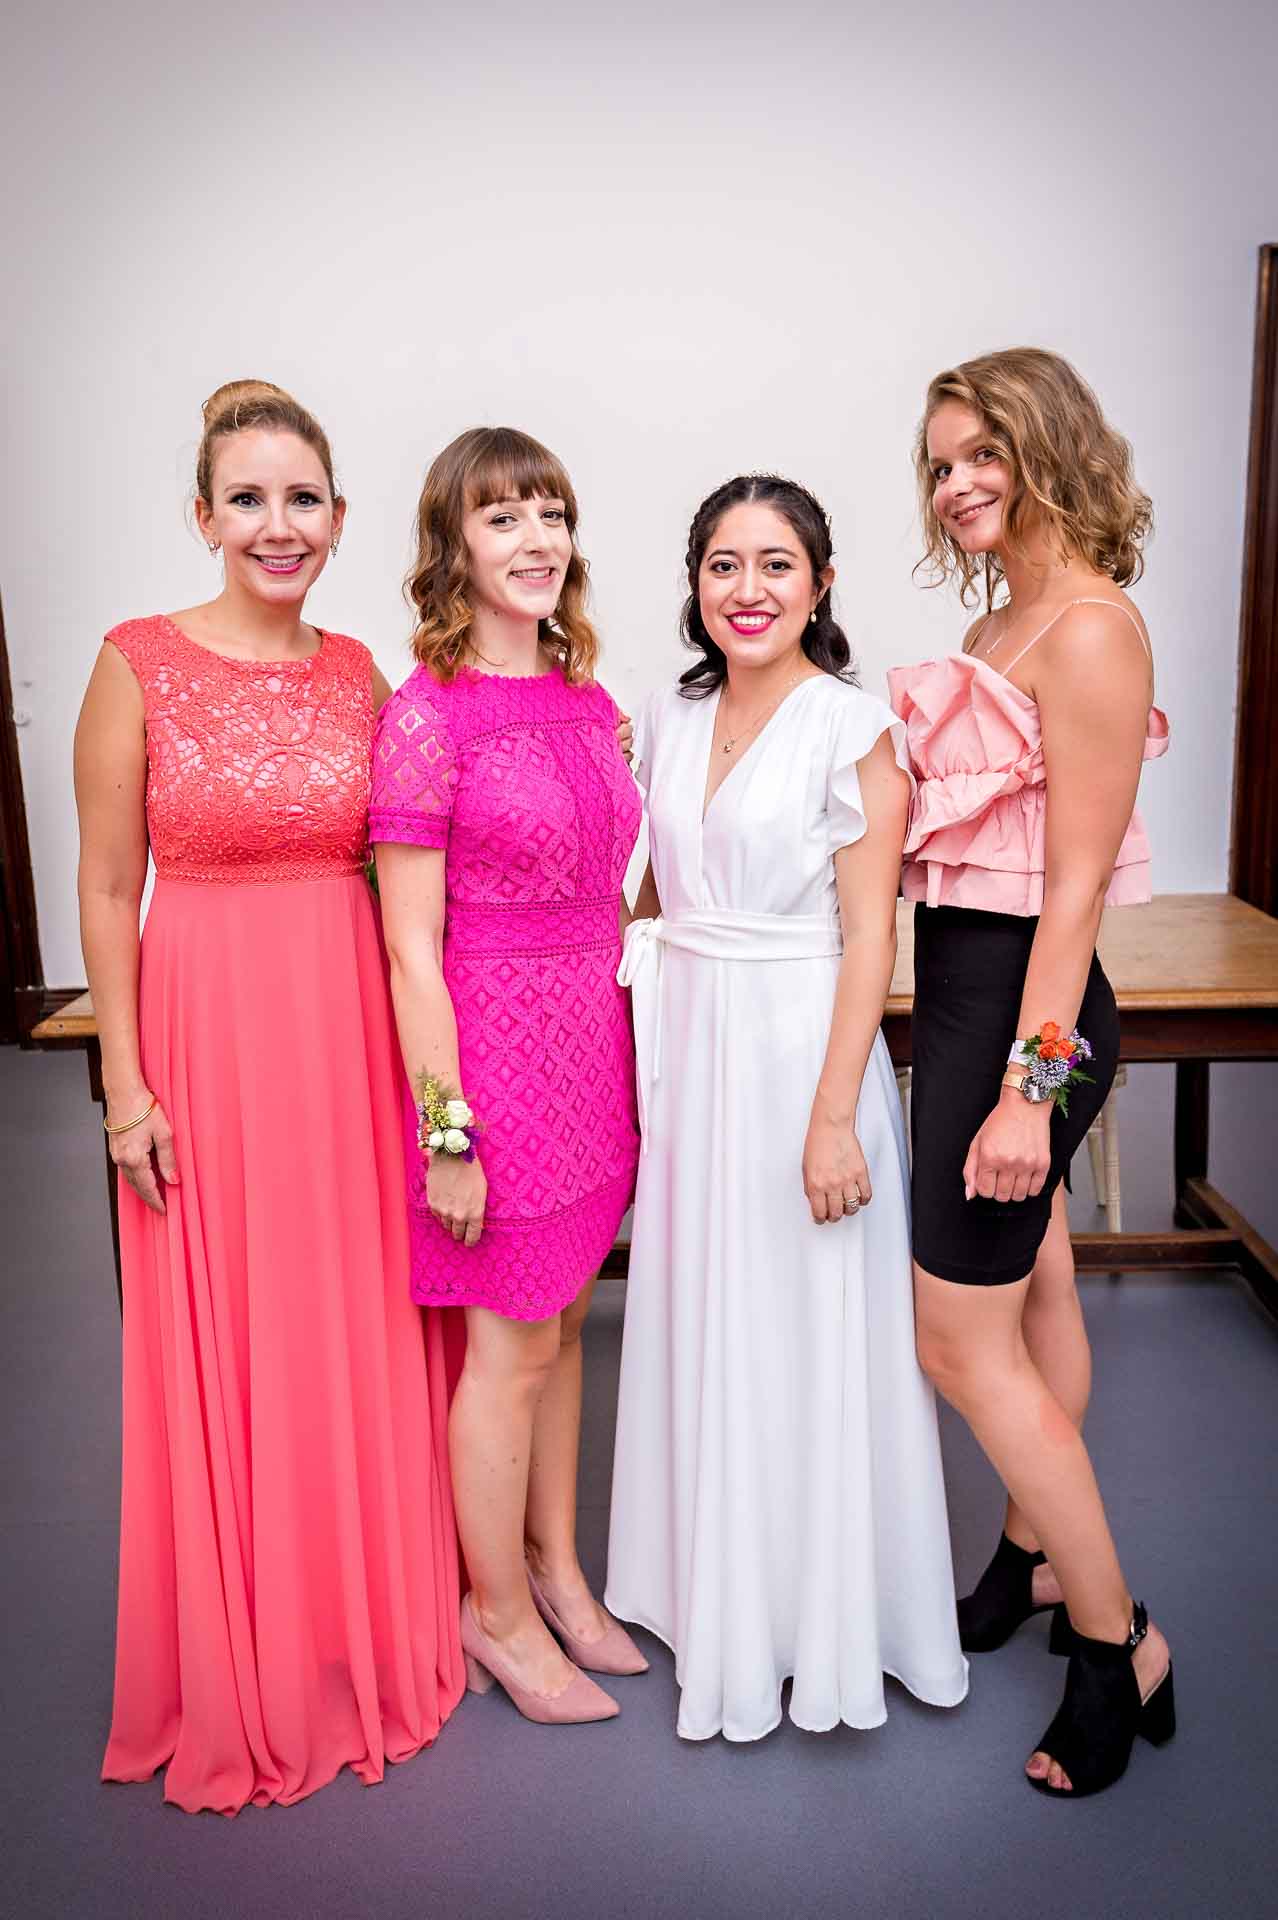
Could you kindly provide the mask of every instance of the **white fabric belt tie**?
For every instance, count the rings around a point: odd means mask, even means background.
[[[668,946],[708,959],[759,962],[839,957],[844,949],[839,919],[820,915],[779,915],[710,909],[699,912],[631,921],[625,932],[617,983],[631,989],[635,1031],[638,1105],[643,1152],[647,1150],[651,1091],[660,1077],[664,1003],[663,949]]]

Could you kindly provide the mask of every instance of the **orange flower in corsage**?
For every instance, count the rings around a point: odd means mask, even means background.
[[[1092,1082],[1093,1077],[1082,1070],[1082,1063],[1092,1059],[1092,1048],[1077,1030],[1065,1036],[1058,1022],[1046,1021],[1038,1033],[1015,1045],[1011,1059],[1023,1062],[1029,1068],[1021,1088],[1026,1097],[1036,1103],[1053,1102],[1067,1115],[1069,1091],[1077,1085]]]

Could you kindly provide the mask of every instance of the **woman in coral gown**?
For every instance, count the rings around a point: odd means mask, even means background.
[[[411,1304],[394,1032],[374,906],[362,871],[378,675],[360,642],[301,624],[304,597],[338,543],[344,514],[326,438],[314,419],[278,388],[247,381],[219,390],[207,404],[197,472],[197,519],[211,552],[225,555],[225,589],[206,606],[126,622],[107,636],[86,696],[76,740],[83,946],[101,1034],[108,1131],[120,1172],[120,1234],[124,1297],[122,1522],[115,1706],[102,1777],[138,1781],[166,1766],[165,1798],[191,1811],[300,1800],[348,1764],[367,1783],[432,1740],[462,1691],[455,1538],[445,1454],[446,1405],[439,1330]],[[136,926],[150,843],[156,888],[140,944]]]

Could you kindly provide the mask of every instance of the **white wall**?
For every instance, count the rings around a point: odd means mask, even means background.
[[[329,426],[351,506],[348,534],[310,609],[317,619],[366,637],[392,680],[406,671],[400,583],[420,473],[444,440],[474,421],[511,421],[549,441],[574,473],[606,642],[605,680],[628,703],[675,671],[680,562],[688,515],[705,489],[742,467],[779,467],[815,487],[835,515],[842,611],[872,689],[890,664],[955,644],[960,620],[948,598],[916,589],[910,441],[926,379],[943,364],[999,344],[1049,344],[1075,359],[1135,446],[1159,525],[1140,599],[1153,631],[1174,753],[1145,777],[1160,888],[1219,888],[1226,869],[1243,491],[1257,244],[1278,239],[1278,15],[1259,0],[1198,9],[1080,0],[1067,9],[999,0],[968,10],[928,0],[861,8],[793,3],[587,5],[243,4],[204,9],[49,0],[6,26],[3,249],[8,446],[0,488],[0,574],[18,706],[47,978],[58,985],[83,979],[75,922],[70,734],[99,635],[123,616],[188,604],[213,590],[215,568],[182,521],[202,397],[228,376],[263,375],[291,387]]]

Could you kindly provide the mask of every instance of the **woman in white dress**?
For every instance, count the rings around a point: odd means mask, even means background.
[[[727,482],[701,505],[691,529],[683,636],[699,657],[678,683],[652,697],[636,731],[636,770],[647,797],[651,859],[626,938],[621,978],[632,985],[643,1135],[626,1306],[606,1604],[673,1648],[681,1694],[677,1731],[686,1738],[758,1739],[780,1723],[782,1685],[791,1677],[790,1718],[808,1731],[883,1722],[885,1672],[930,1704],[954,1706],[965,1694],[933,1396],[915,1361],[905,1144],[891,1064],[879,1028],[895,954],[895,905],[910,789],[899,724],[887,706],[850,683],[848,643],[831,615],[830,526],[818,502],[792,482],[754,475]]]

